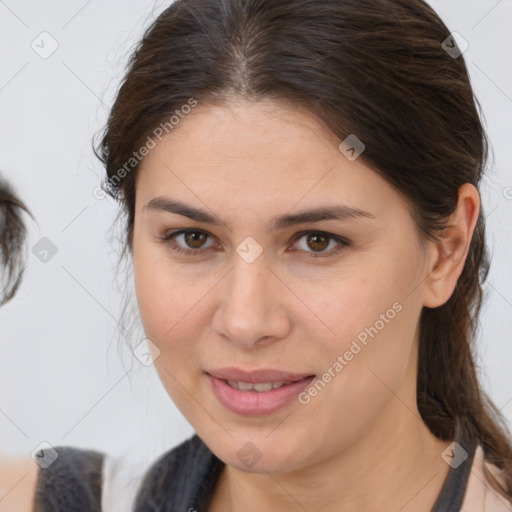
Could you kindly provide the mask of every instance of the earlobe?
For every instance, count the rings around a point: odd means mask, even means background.
[[[433,260],[430,266],[431,270],[425,282],[423,302],[424,307],[435,308],[447,303],[454,291],[458,280],[462,273],[480,211],[480,203],[478,191],[474,186],[468,183],[460,187],[458,204],[456,209],[450,217],[447,228],[443,231],[443,241],[435,245],[433,252]]]

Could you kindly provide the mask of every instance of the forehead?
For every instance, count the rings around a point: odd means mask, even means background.
[[[336,137],[325,128],[320,123],[311,113],[302,109],[294,109],[272,102],[266,101],[255,103],[235,103],[222,106],[206,105],[198,105],[189,114],[184,117],[163,142],[159,144],[160,153],[180,159],[193,156],[191,163],[196,172],[207,171],[213,167],[220,171],[234,161],[240,169],[232,178],[244,178],[243,174],[254,170],[253,178],[258,178],[269,172],[274,173],[285,164],[291,164],[296,168],[302,169],[305,155],[309,155],[308,162],[313,160],[317,163],[331,152],[336,142]]]
[[[394,189],[360,159],[350,162],[338,148],[340,140],[309,112],[268,102],[251,104],[231,104],[227,106],[198,105],[179,122],[178,126],[153,149],[142,161],[137,178],[137,196],[147,199],[151,196],[187,197],[197,205],[215,203],[223,208],[254,208],[263,213],[269,204],[277,205],[279,211],[287,210],[300,202],[300,207],[319,205],[319,201],[336,202],[365,209],[372,208],[375,213],[392,205],[404,208],[403,202]]]

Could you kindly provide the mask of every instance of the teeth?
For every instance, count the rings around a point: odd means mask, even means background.
[[[281,387],[285,385],[291,384],[293,382],[276,381],[264,383],[250,383],[228,380],[227,383],[232,387],[239,390],[244,391],[267,392]]]

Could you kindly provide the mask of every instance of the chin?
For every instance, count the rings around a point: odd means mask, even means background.
[[[300,453],[300,449],[289,444],[284,444],[282,439],[276,437],[271,441],[267,431],[261,430],[260,435],[232,433],[232,437],[226,436],[222,443],[217,439],[210,443],[208,439],[204,439],[218,458],[228,465],[240,471],[251,473],[285,473],[301,468],[302,464],[297,458],[297,454]]]

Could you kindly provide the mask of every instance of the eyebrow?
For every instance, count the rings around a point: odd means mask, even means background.
[[[296,213],[272,217],[270,230],[277,230],[286,228],[297,224],[308,223],[312,223],[327,220],[350,220],[362,218],[368,218],[375,219],[376,217],[369,212],[357,208],[344,205],[334,205],[321,207],[303,211]],[[184,216],[196,221],[222,227],[230,227],[217,217],[204,210],[200,209],[176,200],[172,200],[164,197],[157,197],[152,199],[145,205],[143,209],[156,210],[160,210]]]

